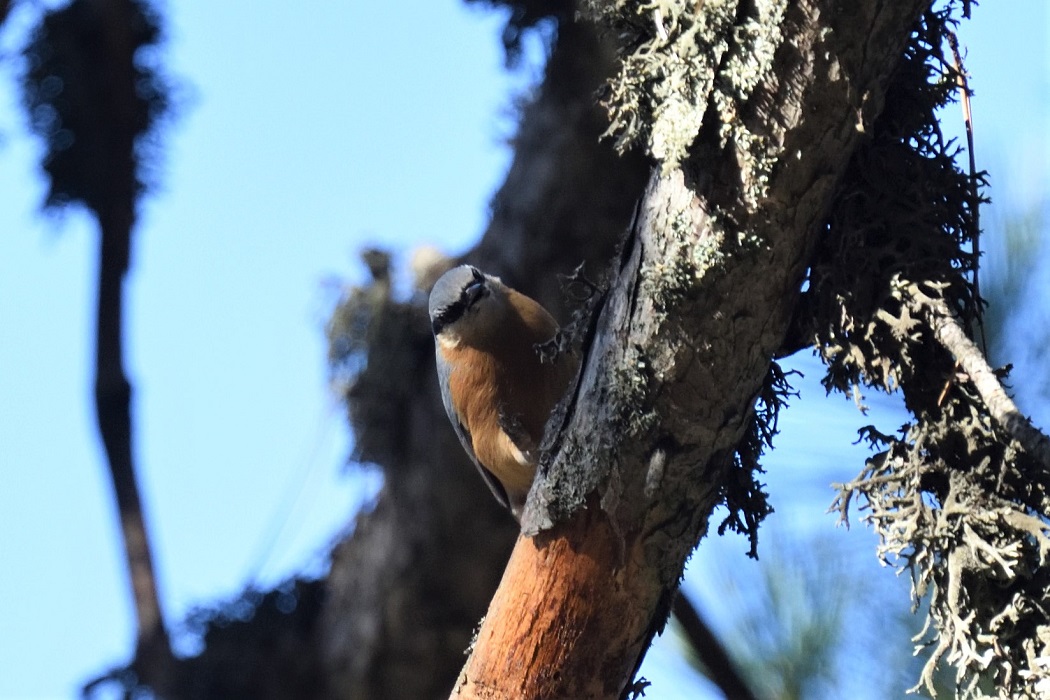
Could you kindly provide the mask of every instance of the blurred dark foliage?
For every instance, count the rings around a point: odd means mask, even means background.
[[[504,45],[507,67],[516,67],[520,62],[522,51],[522,42],[527,32],[546,20],[556,20],[552,27],[564,21],[571,21],[574,11],[574,3],[570,0],[464,0],[469,4],[480,4],[490,7],[508,10],[508,18],[503,30],[502,39]]]
[[[267,591],[247,590],[234,600],[190,612],[185,622],[185,632],[198,637],[204,648],[199,655],[177,660],[170,696],[188,700],[274,700],[292,698],[307,700],[324,697],[324,674],[315,645],[315,631],[325,594],[324,581],[292,578]],[[119,669],[85,686],[85,698],[116,687],[127,697],[152,697],[131,670]]]
[[[937,283],[943,297],[968,326],[976,322],[982,307],[974,286],[978,259],[972,249],[975,233],[972,193],[985,185],[985,173],[967,174],[958,167],[959,146],[943,137],[936,111],[956,98],[955,68],[943,56],[944,37],[955,25],[950,7],[926,14],[909,45],[886,94],[884,111],[875,122],[872,139],[855,153],[834,205],[811,272],[804,304],[809,304],[816,327],[815,341],[829,368],[823,383],[827,389],[850,394],[854,386],[867,385],[891,391],[906,383],[909,387],[906,398],[913,413],[942,389],[950,358],[932,342],[915,343],[919,319],[903,319],[902,302],[894,293],[902,280]],[[889,317],[902,319],[899,323],[886,323]]]
[[[135,615],[136,648],[133,662],[122,672],[156,688],[167,688],[174,661],[157,591],[153,559],[136,476],[131,409],[132,388],[124,367],[123,338],[124,278],[128,270],[137,204],[147,185],[142,175],[151,160],[147,152],[159,118],[169,110],[169,87],[154,65],[161,36],[160,17],[143,0],[74,0],[62,8],[44,11],[24,50],[23,100],[30,126],[43,140],[42,166],[50,184],[44,205],[58,210],[73,203],[86,206],[97,220],[100,230],[95,344],[94,393],[98,430],[105,452],[119,518]]]
[[[181,676],[179,697],[204,700],[324,697],[324,675],[315,646],[315,628],[325,596],[324,580],[291,579],[268,591],[248,590],[237,600],[208,609],[200,609],[188,617],[187,626],[196,628],[205,648],[200,655],[184,661],[186,668]]]
[[[42,164],[51,182],[46,204],[55,207],[79,201],[98,213],[106,208],[115,180],[133,180],[121,183],[136,196],[146,187],[137,168],[126,169],[113,152],[126,150],[122,144],[139,144],[170,106],[168,83],[151,60],[149,51],[161,40],[159,15],[143,0],[127,0],[129,30],[120,35],[129,39],[132,46],[112,46],[113,31],[108,33],[102,4],[83,0],[74,0],[68,6],[45,13],[24,51],[27,67],[23,80],[23,97],[32,129],[43,138],[46,150]],[[118,77],[130,72],[135,89],[129,97]]]

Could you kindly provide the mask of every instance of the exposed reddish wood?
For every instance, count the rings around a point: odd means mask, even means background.
[[[646,567],[628,566],[627,562],[641,558],[637,537],[625,542],[616,534],[603,510],[588,507],[550,531],[533,538],[520,536],[499,588],[475,642],[474,651],[461,674],[451,697],[461,699],[550,698],[599,698],[618,697],[647,639],[660,588]]]

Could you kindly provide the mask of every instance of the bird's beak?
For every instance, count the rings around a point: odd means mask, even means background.
[[[466,300],[466,304],[468,308],[471,306],[486,293],[484,278],[476,278],[474,282],[467,286],[464,291],[464,295]]]

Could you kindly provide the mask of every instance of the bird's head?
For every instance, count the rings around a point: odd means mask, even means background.
[[[432,289],[429,300],[429,314],[433,332],[439,343],[447,347],[455,347],[464,342],[469,343],[491,337],[499,332],[500,326],[507,311],[508,301],[507,290],[499,278],[484,273],[471,265],[461,265],[450,270],[440,277]]]

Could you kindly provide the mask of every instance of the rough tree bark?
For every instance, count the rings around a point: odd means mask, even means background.
[[[814,0],[785,3],[702,4],[693,17],[667,3],[613,21],[644,26],[656,51],[699,37],[717,53],[690,113],[680,115],[685,140],[649,148],[667,156],[651,176],[636,225],[603,308],[547,472],[534,486],[523,520],[524,529],[453,694],[453,698],[615,698],[623,694],[677,586],[686,559],[706,529],[739,445],[754,421],[754,407],[787,330],[805,269],[835,187],[866,128],[881,109],[883,93],[916,19],[928,3],[918,0],[843,3]],[[687,121],[703,119],[695,141]]]

